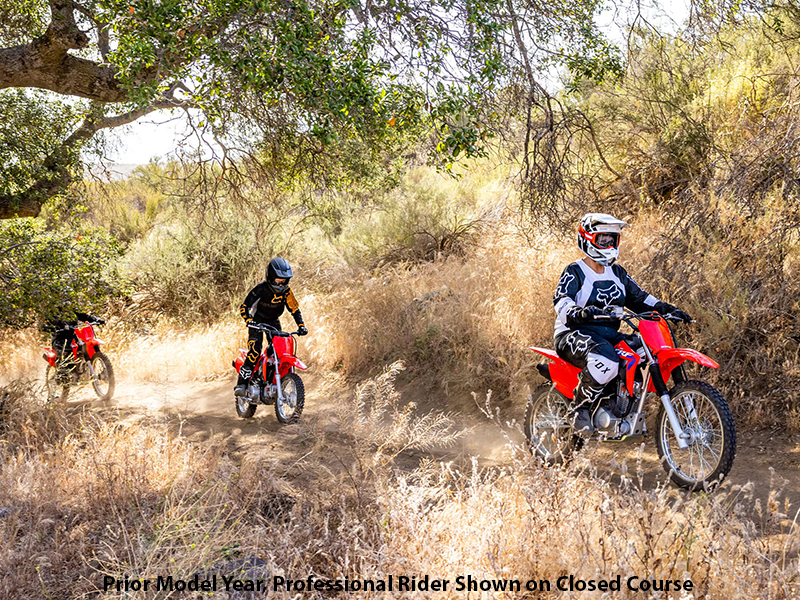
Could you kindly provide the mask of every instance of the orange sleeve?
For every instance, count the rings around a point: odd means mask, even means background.
[[[299,311],[299,304],[294,295],[292,290],[289,289],[286,296],[285,302],[289,312],[293,314]]]

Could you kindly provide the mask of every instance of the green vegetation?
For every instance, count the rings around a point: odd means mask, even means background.
[[[0,224],[0,287],[3,295],[0,304],[0,323],[5,327],[21,328],[51,317],[57,318],[76,310],[85,311],[100,310],[107,300],[121,293],[123,287],[116,271],[116,262],[121,253],[117,241],[104,231],[88,227],[64,227],[56,231],[48,231],[43,222],[25,219],[6,221]]]
[[[449,170],[456,159],[486,156],[487,139],[504,129],[502,99],[510,86],[540,98],[549,94],[537,80],[554,65],[567,65],[574,73],[599,81],[620,71],[619,57],[593,23],[603,4],[595,0],[573,0],[552,9],[527,0],[471,2],[444,0],[401,1],[377,5],[327,0],[301,0],[288,4],[274,0],[218,0],[155,2],[120,0],[13,0],[0,14],[0,114],[8,123],[21,124],[27,113],[36,116],[21,127],[36,136],[29,149],[0,138],[17,170],[0,183],[0,218],[38,215],[43,204],[81,178],[81,151],[103,130],[124,125],[156,110],[195,109],[194,130],[213,138],[222,150],[218,163],[223,170],[278,185],[303,178],[330,186],[344,175],[343,184],[363,176],[425,138],[430,162]],[[56,128],[40,116],[57,113],[63,116]],[[20,92],[21,87],[53,91],[50,95]]]
[[[241,443],[245,426],[228,436],[230,422],[216,415],[193,433],[186,417],[123,423],[88,409],[38,406],[30,385],[20,381],[0,390],[0,510],[0,562],[13,575],[0,581],[0,595],[69,597],[63,573],[80,575],[71,595],[94,592],[99,572],[149,577],[170,570],[183,575],[257,555],[268,570],[364,579],[388,572],[468,573],[525,578],[541,573],[595,577],[598,570],[695,581],[698,598],[798,597],[797,507],[751,485],[686,496],[650,483],[629,464],[613,464],[613,484],[584,453],[562,469],[544,471],[512,443],[495,468],[464,467],[410,454],[461,442],[457,424],[485,410],[499,422],[519,420],[529,386],[541,382],[530,345],[552,346],[552,293],[564,265],[580,256],[575,244],[575,220],[587,211],[605,211],[627,220],[620,261],[644,288],[688,311],[698,322],[678,329],[678,342],[709,354],[721,367],[702,374],[727,397],[743,439],[768,426],[787,439],[800,430],[800,112],[800,10],[792,4],[699,4],[693,22],[669,37],[637,23],[623,57],[593,30],[596,1],[549,5],[545,13],[531,3],[236,3],[91,3],[98,44],[105,30],[114,42],[106,57],[120,100],[59,103],[38,92],[1,89],[0,150],[14,156],[0,164],[0,199],[18,203],[40,181],[56,176],[58,191],[41,184],[42,216],[0,221],[0,376],[17,378],[42,366],[30,326],[60,307],[84,307],[110,316],[106,330],[122,382],[159,385],[166,405],[180,384],[203,403],[231,377],[230,362],[246,336],[235,309],[273,255],[286,256],[310,335],[301,341],[301,356],[321,375],[312,385],[339,414],[309,412],[300,425],[259,433],[251,447]],[[221,157],[148,164],[120,182],[77,181],[91,132],[118,113],[160,107],[167,103],[199,106],[194,125],[233,149]],[[45,6],[26,0],[0,10],[1,42],[26,44],[51,22]],[[562,66],[563,90],[548,90],[539,82]],[[402,405],[395,383],[417,401]],[[490,391],[490,408],[474,402]],[[416,414],[432,407],[448,413]]]

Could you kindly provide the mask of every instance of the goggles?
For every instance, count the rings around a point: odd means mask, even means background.
[[[620,239],[620,233],[614,232],[598,232],[593,234],[587,233],[581,226],[579,233],[583,238],[587,240],[599,249],[618,248]]]

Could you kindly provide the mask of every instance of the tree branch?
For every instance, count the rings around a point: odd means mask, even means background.
[[[45,33],[29,43],[7,48],[0,48],[0,89],[12,87],[34,87],[103,102],[119,102],[127,100],[127,94],[119,86],[114,68],[68,54],[69,50],[86,48],[90,41],[87,35],[79,29],[75,21],[74,12],[77,8],[71,0],[50,0],[52,20]]]
[[[174,83],[163,99],[150,105],[118,115],[103,117],[101,105],[95,104],[91,112],[82,123],[43,163],[44,174],[25,191],[17,194],[0,196],[0,219],[20,217],[36,217],[40,213],[42,205],[49,199],[67,188],[75,180],[72,171],[81,145],[101,129],[112,128],[128,124],[148,114],[159,110],[175,108],[190,108],[194,106],[190,102],[173,99],[172,95],[178,86]]]

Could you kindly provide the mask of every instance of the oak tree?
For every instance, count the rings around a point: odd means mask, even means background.
[[[288,178],[325,172],[326,166],[350,168],[356,174],[367,164],[385,164],[406,145],[429,139],[432,160],[446,169],[458,158],[481,155],[491,134],[504,133],[503,108],[521,98],[524,111],[551,111],[552,93],[540,81],[558,65],[566,65],[575,75],[599,79],[620,69],[615,51],[595,28],[594,19],[602,4],[597,0],[572,0],[544,4],[528,0],[7,0],[0,9],[0,218],[38,215],[44,202],[63,191],[83,173],[81,153],[99,131],[130,123],[146,114],[165,109],[199,110],[194,126],[213,135],[217,162],[224,168],[250,173],[257,165]]]

